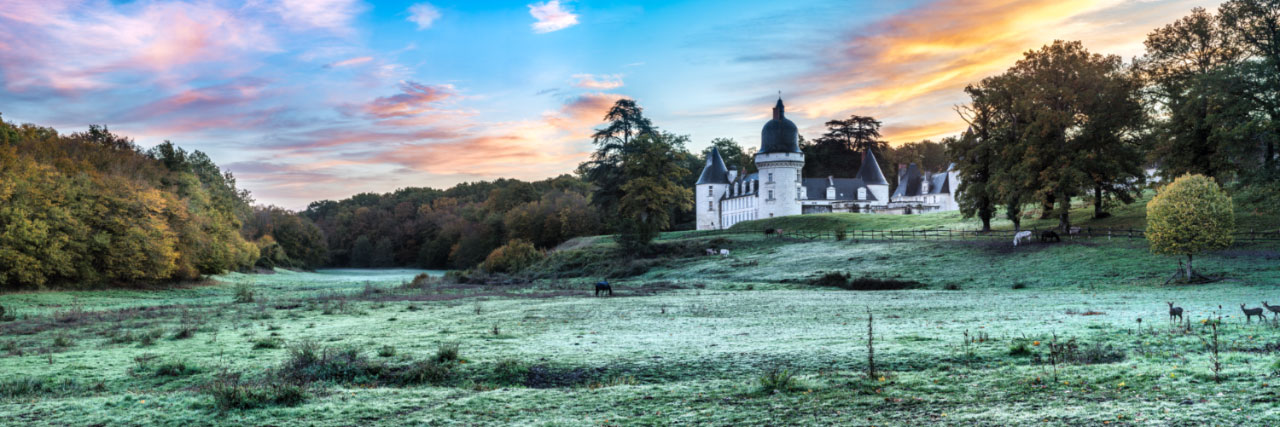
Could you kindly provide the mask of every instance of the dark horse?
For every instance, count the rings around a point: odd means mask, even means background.
[[[609,296],[613,296],[613,291],[611,285],[606,281],[602,281],[595,284],[595,296],[599,296],[603,292],[607,292]]]
[[[1060,236],[1056,232],[1049,230],[1041,232],[1039,238],[1042,243],[1048,242],[1051,240],[1055,242],[1060,242],[1061,240]]]

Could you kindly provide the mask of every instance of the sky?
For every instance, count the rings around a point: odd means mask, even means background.
[[[168,140],[182,147],[207,153],[261,203],[303,210],[311,201],[421,186],[444,188],[458,183],[503,177],[533,180],[569,173],[592,152],[590,134],[616,99],[633,97],[660,129],[691,136],[690,149],[699,151],[717,137],[733,138],[745,147],[758,147],[760,130],[780,92],[790,117],[808,138],[820,136],[825,121],[855,114],[882,120],[885,140],[896,144],[955,135],[966,127],[953,109],[966,101],[964,86],[1008,69],[1022,54],[1058,39],[1083,41],[1090,51],[1130,58],[1141,54],[1145,35],[1201,6],[1213,10],[1219,2],[1190,0],[732,1],[425,1],[309,0],[188,1],[0,0],[0,113],[5,121],[51,126],[66,134],[100,123],[146,147]]]

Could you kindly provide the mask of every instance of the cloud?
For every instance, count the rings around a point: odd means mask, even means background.
[[[90,8],[77,3],[53,1],[48,3],[20,1],[14,9],[0,12],[0,57],[0,79],[5,89],[15,92],[48,89],[67,94],[118,86],[126,79],[133,88],[142,82],[176,82],[219,73],[245,54],[273,51],[276,44],[274,38],[265,32],[261,23],[238,15],[232,11],[207,4],[163,3],[147,4],[126,14],[112,7]],[[183,67],[199,64],[200,68],[188,70]]]
[[[402,81],[400,85],[402,93],[390,96],[380,97],[362,107],[363,111],[370,116],[381,119],[414,116],[433,111],[440,111],[437,104],[458,97],[457,93],[452,85],[426,85],[410,81]]]
[[[417,24],[419,30],[430,28],[435,21],[441,17],[441,14],[437,8],[428,3],[419,3],[409,7],[408,11],[410,15],[408,20]]]
[[[335,62],[325,65],[324,68],[335,68],[356,65],[372,61],[374,57],[366,56],[361,57],[357,57]]]
[[[572,77],[576,79],[575,86],[581,88],[600,90],[608,90],[617,88],[623,86],[622,74],[603,75],[597,76],[590,74],[576,74]]]
[[[366,9],[360,0],[281,0],[273,8],[283,19],[287,23],[296,28],[303,29],[321,29],[344,35],[354,32],[351,24],[355,17]]]
[[[563,104],[557,112],[544,114],[544,121],[553,127],[560,130],[569,131],[578,136],[586,136],[590,128],[602,122],[605,115],[612,106],[619,100],[625,98],[623,95],[603,93],[589,93],[572,98]]]
[[[928,139],[936,141],[941,138],[947,136],[956,135],[957,123],[953,121],[942,121],[919,124],[892,124],[886,125],[881,129],[881,133],[884,140],[891,143],[903,143],[920,141]]]
[[[551,0],[546,2],[532,4],[528,5],[530,14],[538,21],[531,25],[534,33],[546,33],[561,30],[578,24],[578,15],[572,13],[563,7],[559,0]]]

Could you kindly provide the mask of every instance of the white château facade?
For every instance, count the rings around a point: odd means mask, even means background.
[[[739,222],[780,216],[834,212],[907,213],[957,209],[950,191],[958,185],[958,177],[952,170],[922,178],[917,170],[915,180],[900,180],[899,190],[891,198],[888,184],[873,153],[869,151],[863,153],[860,167],[854,178],[804,178],[801,174],[805,160],[798,143],[798,130],[795,124],[786,118],[784,106],[780,98],[773,109],[773,118],[763,126],[761,137],[761,147],[753,159],[759,172],[743,176],[727,168],[718,150],[713,148],[695,187],[697,230],[711,230],[728,228]],[[903,182],[915,184],[904,187]]]

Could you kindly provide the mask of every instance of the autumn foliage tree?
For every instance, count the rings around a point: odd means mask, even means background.
[[[1182,274],[1189,280],[1196,276],[1192,264],[1194,255],[1202,252],[1226,248],[1232,244],[1235,225],[1232,201],[1213,179],[1202,175],[1186,174],[1165,187],[1147,204],[1147,238],[1154,254],[1186,256],[1186,263]]]

